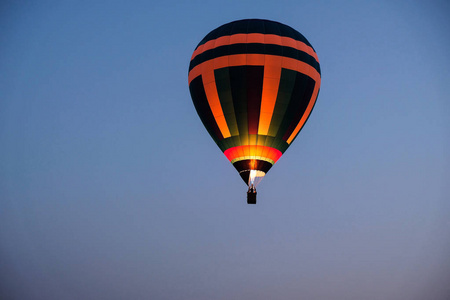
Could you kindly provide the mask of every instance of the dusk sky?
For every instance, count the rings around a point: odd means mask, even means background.
[[[405,300],[450,300],[450,1],[281,1],[156,1],[1,1],[0,10],[0,300],[95,299],[208,299]],[[205,130],[193,106],[188,87],[188,66],[194,48],[207,33],[223,24],[245,18],[269,19],[289,25],[307,37],[319,57],[322,76],[321,89],[313,112],[298,137],[258,186],[258,205],[246,204],[247,186]]]

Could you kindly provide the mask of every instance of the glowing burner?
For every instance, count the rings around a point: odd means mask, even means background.
[[[260,182],[265,175],[265,172],[257,170],[250,170],[249,180],[248,185],[249,187],[253,186],[256,187]]]

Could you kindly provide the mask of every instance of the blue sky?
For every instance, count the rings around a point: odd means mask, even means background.
[[[232,1],[217,2],[191,1],[74,1],[4,2],[0,7],[0,266],[0,299],[418,299],[448,299],[450,274],[449,169],[450,23],[450,4],[442,1]],[[321,63],[322,83],[318,101],[307,123],[295,141],[258,186],[258,205],[246,205],[246,185],[203,128],[190,99],[187,81],[188,64],[195,46],[209,31],[225,23],[244,18],[263,18],[282,22],[301,32],[313,44]]]

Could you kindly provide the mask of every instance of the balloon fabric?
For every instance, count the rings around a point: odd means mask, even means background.
[[[232,22],[221,26],[207,34],[194,50],[190,63],[188,77],[190,93],[197,112],[207,131],[252,191],[257,184],[284,153],[304,126],[315,104],[320,89],[321,75],[319,62],[316,52],[304,36],[292,28],[278,22],[258,19],[246,19]]]

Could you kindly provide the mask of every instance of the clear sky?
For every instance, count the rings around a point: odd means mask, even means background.
[[[155,1],[1,1],[0,12],[0,299],[296,299],[318,300],[381,299],[450,299],[450,171],[450,3],[446,1]],[[258,186],[258,205],[246,205],[246,185],[206,132],[192,104],[187,84],[188,64],[194,48],[209,31],[225,23],[244,18],[263,18],[282,22],[301,32],[313,45],[321,62],[322,84],[317,104],[301,134]]]

